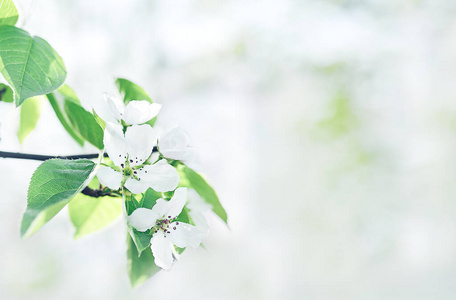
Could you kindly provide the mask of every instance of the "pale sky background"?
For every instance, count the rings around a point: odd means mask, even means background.
[[[87,0],[17,0],[24,29],[47,40],[63,57],[68,73],[67,82],[77,93],[86,109],[103,106],[102,93],[115,94],[114,77],[125,77],[141,85],[163,107],[157,124],[166,127],[178,123],[191,135],[194,146],[198,148],[201,168],[218,193],[229,215],[230,231],[215,216],[208,216],[213,230],[205,242],[207,249],[187,250],[170,272],[161,272],[132,292],[126,275],[125,230],[121,219],[104,231],[73,241],[73,229],[66,209],[27,241],[19,238],[20,220],[26,206],[26,189],[37,162],[0,159],[2,190],[0,217],[0,299],[331,299],[455,299],[456,266],[456,87],[456,2],[440,0],[211,1]],[[67,136],[47,102],[42,108],[42,116],[35,131],[20,145],[16,137],[18,113],[10,104],[0,103],[0,150],[61,155],[95,151],[89,145],[82,149]]]

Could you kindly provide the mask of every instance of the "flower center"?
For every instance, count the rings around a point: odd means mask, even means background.
[[[124,168],[123,171],[123,175],[129,177],[133,174],[134,171],[132,170],[134,169],[128,166]]]
[[[179,222],[174,222],[176,219],[176,217],[172,218],[171,216],[166,217],[168,218],[161,219],[156,221],[156,225],[151,229],[156,233],[162,231],[165,237],[166,237],[166,234],[170,234],[171,232],[171,230],[176,230],[179,225]]]
[[[135,178],[138,180],[140,180],[137,175],[137,170],[142,170],[144,165],[143,159],[138,159],[136,156],[135,159],[124,156],[125,160],[125,162],[120,164],[120,165],[122,169],[122,173],[124,177],[124,180],[131,177]],[[132,166],[133,162],[134,163],[136,164]],[[121,157],[121,155],[118,156]]]

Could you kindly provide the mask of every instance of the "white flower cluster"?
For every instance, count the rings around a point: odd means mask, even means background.
[[[106,100],[117,123],[107,122],[104,134],[104,140],[105,150],[115,166],[101,166],[97,174],[101,184],[115,190],[126,188],[133,194],[142,193],[151,188],[158,192],[176,191],[170,201],[159,198],[152,209],[144,208],[137,208],[128,218],[130,225],[140,232],[148,231],[152,234],[151,243],[151,249],[154,256],[156,265],[166,270],[170,269],[177,254],[174,249],[174,245],[183,248],[189,246],[197,248],[207,233],[207,223],[200,221],[201,227],[176,221],[177,217],[181,212],[187,200],[187,188],[177,188],[179,181],[179,176],[175,168],[168,163],[166,158],[176,160],[187,161],[192,159],[195,155],[194,150],[189,146],[190,140],[188,135],[178,127],[174,127],[161,136],[148,124],[143,124],[156,116],[160,110],[161,105],[143,100],[130,101],[126,106],[120,100],[107,96]],[[155,147],[159,150],[161,158],[154,158],[152,154]],[[199,217],[198,213],[194,212],[195,217]]]

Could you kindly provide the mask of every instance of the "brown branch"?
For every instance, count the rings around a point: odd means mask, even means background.
[[[107,189],[92,189],[87,186],[80,192],[83,194],[88,196],[97,198],[100,197],[106,196],[115,197],[120,195],[115,194],[115,191]]]
[[[78,155],[62,156],[56,156],[42,155],[23,153],[10,152],[0,151],[0,157],[7,158],[23,159],[34,160],[45,161],[45,160],[58,158],[59,159],[93,159],[97,158],[100,154],[82,154]],[[107,157],[107,153],[104,153],[104,156]]]

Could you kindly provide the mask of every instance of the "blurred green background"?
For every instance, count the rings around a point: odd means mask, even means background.
[[[67,83],[74,88],[86,108],[103,106],[102,92],[115,94],[114,77],[125,77],[143,86],[155,101],[163,105],[158,124],[165,127],[178,123],[191,135],[200,155],[199,163],[229,213],[229,230],[215,216],[208,216],[212,229],[203,249],[186,251],[170,272],[162,272],[132,292],[126,275],[125,230],[121,220],[102,232],[75,241],[66,209],[28,241],[19,239],[20,220],[26,206],[26,189],[37,162],[0,159],[2,190],[0,216],[0,299],[424,299],[456,299],[456,256],[456,137],[456,2],[441,0],[406,0],[234,1],[188,0],[162,1],[16,0],[22,17],[20,25],[31,33],[45,38],[63,56],[68,72]],[[35,131],[20,146],[16,135],[19,110],[0,102],[1,150],[61,155],[95,151],[89,145],[82,149],[63,130],[48,104],[42,107],[42,116]]]

